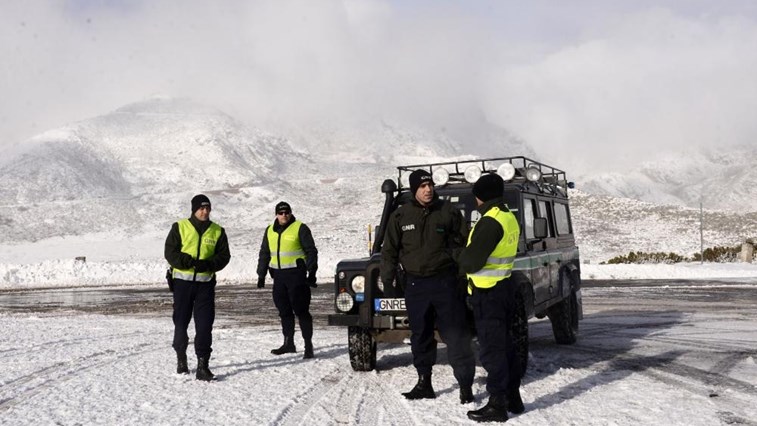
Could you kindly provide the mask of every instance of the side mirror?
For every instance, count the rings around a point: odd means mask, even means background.
[[[548,236],[547,229],[547,218],[535,218],[533,223],[534,231],[534,237],[539,239],[543,239]]]

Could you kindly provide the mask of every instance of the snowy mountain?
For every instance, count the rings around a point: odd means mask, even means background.
[[[0,193],[5,198],[20,202],[73,200],[87,198],[122,197],[171,192],[188,185],[203,189],[231,188],[269,181],[274,168],[286,163],[277,161],[281,158],[293,156],[304,157],[305,151],[296,151],[288,141],[244,126],[230,116],[184,100],[157,98],[126,106],[108,114],[44,133],[35,138],[18,159],[0,169],[4,183]]]
[[[0,255],[6,265],[31,265],[7,268],[5,281],[24,281],[24,269],[43,270],[39,262],[52,262],[84,255],[89,261],[120,262],[123,268],[138,267],[159,270],[163,264],[163,242],[172,222],[189,215],[189,201],[195,193],[206,193],[214,204],[211,218],[226,227],[232,250],[232,262],[224,273],[225,279],[248,280],[254,274],[258,248],[265,228],[273,219],[273,207],[280,199],[292,203],[295,215],[311,227],[320,251],[320,276],[330,276],[338,260],[366,255],[368,248],[368,226],[378,224],[384,197],[379,188],[384,179],[397,177],[396,165],[434,162],[456,157],[522,155],[539,158],[532,149],[503,130],[483,123],[466,138],[465,129],[426,129],[383,120],[351,127],[321,126],[309,132],[291,127],[265,131],[249,127],[223,112],[187,100],[156,98],[126,106],[110,113],[40,134],[0,165],[0,190],[4,201],[0,216]],[[650,165],[647,185],[623,186],[633,179],[601,180],[579,186],[583,190],[573,192],[573,219],[583,259],[595,263],[632,250],[672,251],[688,255],[699,250],[698,209],[638,201],[646,187],[658,195],[675,186],[690,190],[681,172],[658,176],[653,182]],[[757,215],[717,210],[708,205],[705,217],[705,246],[738,244],[746,237],[757,237]],[[743,158],[725,155],[709,162],[721,165],[719,177],[725,179],[728,160],[743,166]],[[693,176],[705,157],[676,165]],[[589,190],[613,192],[616,197],[592,195]],[[659,198],[667,204],[678,204],[674,198]],[[739,179],[749,180],[749,174],[741,171]],[[61,270],[60,265],[51,265],[51,270]]]
[[[628,173],[614,173],[591,176],[579,186],[587,192],[604,195],[636,199],[659,204],[673,204],[698,208],[701,201],[706,209],[710,209],[757,212],[757,175],[753,171],[757,165],[757,147],[738,147],[727,150],[703,149],[682,153],[670,154],[640,164],[637,169]]]
[[[594,262],[605,261],[615,256],[633,251],[676,253],[682,255],[691,257],[694,253],[699,253],[703,241],[704,248],[716,246],[736,246],[748,238],[757,238],[757,212],[747,213],[707,209],[702,211],[700,216],[700,209],[674,205],[656,204],[629,198],[620,198],[590,194],[584,191],[572,190],[570,194],[572,208],[571,213],[582,258]],[[702,236],[700,239],[700,222],[702,229]]]

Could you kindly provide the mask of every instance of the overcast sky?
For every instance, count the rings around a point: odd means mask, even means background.
[[[606,0],[565,2],[504,0],[481,1],[281,0],[262,1],[70,0],[4,2],[0,8],[0,147],[18,143],[44,130],[100,114],[156,94],[197,98],[219,107],[253,125],[287,121],[302,124],[401,117],[432,128],[464,126],[472,111],[503,127],[540,150],[555,148],[620,160],[664,147],[679,148],[694,145],[757,144],[757,2],[750,0],[625,1]]]

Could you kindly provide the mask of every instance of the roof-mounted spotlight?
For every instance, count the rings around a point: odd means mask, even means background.
[[[464,180],[470,183],[474,183],[481,177],[482,171],[480,167],[476,165],[471,165],[465,169],[464,174]]]
[[[433,171],[432,178],[435,185],[440,186],[447,184],[450,176],[448,171],[443,168],[438,168]]]
[[[505,181],[509,181],[514,177],[516,170],[514,166],[510,163],[504,163],[497,168],[497,174]]]
[[[403,188],[409,188],[409,177],[411,173],[412,172],[406,171],[400,174],[400,187]]]
[[[542,175],[541,171],[538,168],[534,167],[528,167],[525,172],[525,176],[528,181],[534,182],[539,181]]]

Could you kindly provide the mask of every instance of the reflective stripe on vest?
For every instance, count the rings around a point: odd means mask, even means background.
[[[189,219],[182,219],[178,223],[182,244],[181,252],[188,254],[194,259],[210,259],[215,253],[215,248],[217,243],[221,236],[222,228],[217,224],[212,222],[206,231],[200,236],[195,228],[191,223]],[[194,268],[184,269],[178,269],[174,268],[173,273],[174,278],[188,281],[205,282],[211,281],[215,272],[196,272]]]
[[[493,287],[500,281],[510,276],[512,272],[515,256],[517,252],[518,242],[520,232],[517,220],[512,212],[499,210],[501,209],[497,207],[493,207],[486,212],[484,216],[493,218],[502,226],[504,234],[502,239],[498,243],[488,258],[482,269],[473,273],[467,275],[471,284],[477,288],[489,288]],[[475,224],[469,235],[467,245],[470,245],[472,236],[475,230]]]
[[[296,268],[298,259],[305,259],[305,253],[301,245],[299,238],[299,230],[302,223],[300,221],[296,221],[291,224],[281,233],[275,232],[272,225],[268,226],[267,236],[271,258],[269,265],[271,269],[287,269]]]

